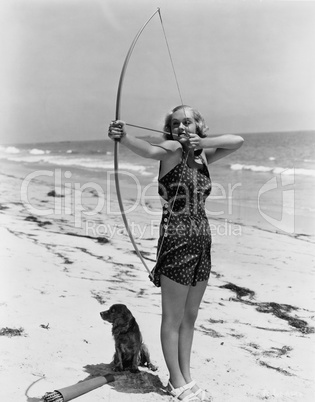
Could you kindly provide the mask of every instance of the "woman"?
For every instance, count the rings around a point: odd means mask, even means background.
[[[109,137],[114,140],[118,140],[125,146],[138,155],[160,161],[159,178],[159,191],[163,204],[163,214],[157,254],[157,263],[152,272],[154,285],[161,287],[162,305],[161,341],[164,358],[169,371],[168,390],[175,400],[190,401],[203,401],[210,400],[209,396],[192,380],[190,370],[190,361],[195,322],[203,295],[207,286],[211,268],[211,233],[205,210],[205,201],[211,190],[211,181],[207,166],[237,150],[243,144],[243,138],[235,135],[206,136],[207,127],[200,113],[188,106],[182,105],[175,108],[166,116],[164,128],[165,140],[162,144],[154,145],[138,138],[128,136],[125,123],[120,120],[111,123],[109,129]]]

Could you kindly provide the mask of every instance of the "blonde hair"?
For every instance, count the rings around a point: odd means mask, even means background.
[[[164,138],[168,140],[172,140],[173,139],[171,127],[171,123],[173,114],[177,111],[181,109],[185,109],[186,108],[191,110],[196,124],[196,132],[201,138],[206,137],[206,131],[208,130],[208,126],[207,126],[203,117],[199,111],[187,105],[179,105],[181,106],[177,106],[170,111],[165,117],[163,131],[168,133],[164,134]]]

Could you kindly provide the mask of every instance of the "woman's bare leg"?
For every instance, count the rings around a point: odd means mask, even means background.
[[[195,323],[203,296],[207,286],[207,280],[202,282],[197,282],[196,286],[190,286],[188,292],[186,301],[184,314],[180,328],[179,335],[179,362],[181,371],[185,379],[188,383],[192,380],[190,372],[190,361],[191,353],[194,331],[194,327]]]
[[[181,371],[179,353],[179,337],[180,329],[185,313],[185,308],[188,294],[190,287],[179,284],[161,274],[162,306],[161,340],[161,341],[164,358],[170,374],[170,382],[174,388],[178,388],[184,386],[187,382]],[[182,398],[192,392],[188,390],[182,394]]]
[[[190,369],[190,363],[191,353],[194,331],[194,326],[202,299],[207,286],[207,280],[202,282],[198,282],[195,287],[190,286],[186,302],[184,315],[180,329],[179,338],[179,358],[180,368],[183,375],[186,381],[186,383],[190,383],[192,381]],[[201,389],[199,387],[196,383],[196,385],[190,389],[194,393]],[[212,399],[208,393],[203,394],[208,399],[205,399],[209,401]],[[198,394],[198,396],[201,400],[202,396],[202,393]]]

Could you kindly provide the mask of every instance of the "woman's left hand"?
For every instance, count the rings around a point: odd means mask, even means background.
[[[113,140],[121,141],[126,135],[126,124],[124,121],[120,120],[115,120],[110,123],[108,131],[108,136]]]

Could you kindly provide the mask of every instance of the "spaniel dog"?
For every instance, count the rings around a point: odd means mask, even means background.
[[[113,363],[115,371],[122,371],[129,370],[134,373],[139,372],[138,366],[145,366],[154,371],[158,369],[151,363],[148,348],[143,342],[141,333],[138,325],[130,310],[123,304],[114,304],[106,311],[100,313],[102,319],[112,324],[112,333],[115,343],[115,351]]]

